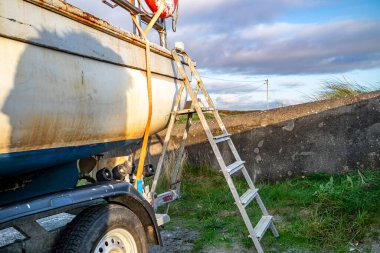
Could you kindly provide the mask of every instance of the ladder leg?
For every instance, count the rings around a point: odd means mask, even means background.
[[[255,235],[254,228],[253,226],[246,210],[240,203],[240,198],[238,193],[234,185],[231,187],[230,185],[230,190],[235,200],[235,204],[236,204],[239,210],[245,224],[249,232],[251,240],[252,240],[257,250],[257,252],[264,253],[264,251],[261,245],[259,240]],[[230,177],[229,175],[227,176],[225,176],[227,181],[232,179]]]
[[[248,184],[250,189],[254,189],[257,187],[255,187],[253,182],[246,168],[244,167],[242,170],[243,175]]]
[[[185,53],[183,53],[184,56],[186,61],[190,68],[192,73],[194,74],[194,76],[196,79],[200,88],[202,91],[209,106],[215,108],[214,104],[211,98],[208,93],[203,84],[203,82],[199,75],[198,71],[196,70],[194,65],[192,61],[189,56]]]
[[[202,80],[199,75],[199,74],[190,58],[186,53],[185,57],[189,66],[197,81],[198,85],[205,97],[209,107],[215,108],[214,104],[205,87]],[[216,110],[215,111],[214,109],[213,114],[217,122],[223,133],[224,134],[228,134],[227,130],[219,114]],[[228,140],[228,144],[236,160],[241,160],[241,159],[235,147],[230,140],[229,142]]]
[[[192,89],[192,88],[189,81],[183,66],[176,51],[174,50],[173,49],[172,53],[175,60],[177,64],[178,69],[180,73],[184,79],[184,83],[192,101],[192,105],[193,105],[199,117],[203,127],[204,127],[208,138],[210,141],[213,140],[213,136],[209,127],[207,123],[201,108],[200,108],[198,100],[196,95]],[[199,87],[202,89],[202,86]]]
[[[175,117],[176,117],[175,113],[172,113],[170,117],[169,125],[168,126],[163,145],[162,150],[157,167],[157,168],[151,189],[151,193],[156,191],[158,181],[162,171],[162,168],[166,152],[168,148],[169,140],[170,142],[171,133],[173,129],[175,121]],[[178,90],[173,110],[174,112],[178,110],[179,105],[183,91],[185,86],[183,83]]]
[[[177,182],[179,174],[181,167],[181,162],[184,154],[186,143],[186,142],[188,135],[192,122],[192,114],[190,114],[189,113],[182,140],[178,155],[177,156],[174,170],[173,171],[171,180],[171,184],[173,184]]]
[[[275,237],[279,237],[279,233],[276,227],[273,222],[272,222],[270,226],[270,228],[272,232]]]
[[[200,119],[202,125],[205,131],[209,141],[216,156],[217,160],[225,175],[227,182],[231,187],[235,188],[231,178],[228,173],[224,169],[226,166],[223,158],[214,140],[213,141],[213,136],[202,111],[199,105],[196,95],[193,90],[192,90],[184,69],[182,64],[177,64],[179,68],[179,71],[184,78],[184,82],[187,90],[193,102],[194,107]],[[208,101],[209,105],[213,105],[212,101],[207,92],[192,62],[186,54],[185,57],[192,71],[195,75],[198,82],[200,88],[206,97]],[[244,173],[250,188],[254,188],[253,184],[247,172]],[[177,63],[180,62],[178,55],[174,50],[173,52],[173,56]],[[240,157],[234,148],[237,158],[241,161]],[[234,147],[231,140],[232,147]],[[236,197],[239,198],[238,194]],[[222,124],[224,127],[223,123]]]
[[[212,100],[204,86],[203,82],[200,77],[198,72],[189,56],[185,53],[185,58],[189,66],[197,81],[198,85],[197,89],[200,88],[205,97],[207,102],[209,106],[215,108]],[[227,130],[217,110],[213,110],[213,114],[217,122],[223,133],[224,134],[228,134]],[[237,150],[232,141],[233,140],[228,140],[227,142],[232,153],[237,161],[241,161],[242,160]],[[255,188],[251,178],[245,168],[243,170],[243,174],[250,188],[253,189]]]
[[[151,193],[156,192],[156,190],[159,178],[162,172],[162,168],[166,152],[168,148],[168,145],[170,140],[171,132],[172,132],[175,121],[175,120],[172,114],[170,121],[166,134],[163,145],[162,150],[157,167],[155,175],[153,181],[151,189]]]
[[[178,178],[180,174],[181,168],[181,162],[184,154],[186,143],[186,142],[188,135],[192,122],[192,114],[189,114],[187,120],[180,148],[179,147],[179,152],[177,156],[174,169],[172,173],[170,185],[170,190],[175,183],[176,185],[177,183],[175,190],[179,196],[180,194],[180,185],[177,184],[178,182]],[[166,205],[165,211],[166,215],[169,211],[170,205],[170,203]]]
[[[258,194],[256,197],[256,201],[258,204],[264,216],[265,215],[269,215],[269,214],[260,196]],[[270,228],[274,236],[277,237],[279,236],[279,234],[276,227],[275,226],[273,222],[273,220],[270,225]]]

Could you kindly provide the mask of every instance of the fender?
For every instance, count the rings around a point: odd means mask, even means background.
[[[150,204],[137,192],[131,184],[124,182],[107,182],[83,186],[70,190],[63,191],[33,199],[26,200],[9,205],[0,207],[0,229],[12,226],[17,223],[17,220],[25,217],[47,212],[52,213],[58,213],[72,209],[79,206],[87,206],[107,202],[123,205],[132,210],[140,219],[147,234],[148,242],[152,244],[157,244],[161,245],[162,241],[159,233],[154,211]]]

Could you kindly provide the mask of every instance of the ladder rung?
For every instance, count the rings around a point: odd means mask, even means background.
[[[229,140],[231,135],[229,134],[221,134],[223,135],[216,136],[214,137],[215,143],[219,143],[224,141]]]
[[[228,166],[227,167],[227,172],[231,175],[240,170],[244,165],[245,161],[237,161],[232,164]]]
[[[195,113],[196,112],[195,108],[189,108],[191,109],[187,109],[179,110],[175,112],[177,116],[178,115],[182,115],[191,113]],[[203,107],[201,108],[202,112],[207,112],[215,110],[213,109],[215,108],[207,107]]]
[[[191,108],[192,109],[187,109],[179,110],[175,112],[177,116],[178,115],[182,115],[192,113],[196,112],[195,111],[195,109]]]
[[[241,204],[245,207],[256,197],[259,189],[255,188],[257,189],[248,189],[240,198]]]
[[[260,220],[256,226],[255,225],[254,232],[256,237],[260,240],[262,240],[261,239],[270,225],[271,225],[272,219],[273,217],[269,215],[265,215],[267,216],[262,216]]]

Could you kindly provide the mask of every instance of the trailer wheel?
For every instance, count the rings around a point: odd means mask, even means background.
[[[56,252],[63,253],[107,253],[111,252],[120,253],[148,253],[148,247],[146,235],[142,224],[137,216],[129,209],[120,205],[112,204],[100,205],[91,207],[82,212],[70,223],[57,245]]]

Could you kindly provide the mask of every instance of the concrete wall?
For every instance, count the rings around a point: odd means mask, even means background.
[[[358,168],[380,168],[380,91],[368,94],[349,98],[304,104],[280,109],[234,116],[224,119],[229,130],[233,134],[232,138],[242,158],[246,163],[252,177],[257,180],[274,181],[311,172],[324,172],[335,173]],[[208,144],[200,142],[189,146],[187,149],[190,161],[197,163],[204,163],[217,167],[216,161],[211,153]],[[227,144],[220,147],[227,160],[231,158]]]
[[[224,119],[225,124],[229,132],[233,134],[232,138],[253,179],[261,181],[277,181],[311,172],[323,172],[336,173],[359,168],[380,168],[380,91],[349,97],[342,99],[321,101],[266,111],[230,116]],[[187,152],[189,161],[196,164],[206,164],[218,168],[216,160],[200,123],[195,123],[191,129],[188,141]],[[154,157],[161,151],[161,141],[164,137],[164,133],[160,133],[152,139],[154,144],[150,149],[152,156],[151,161],[155,161]],[[178,145],[182,135],[183,125],[178,125],[174,132],[174,141],[171,146],[172,150]],[[232,163],[233,161],[227,145],[221,143],[220,148],[225,159]],[[210,122],[210,126],[215,131],[217,127],[216,122]]]

